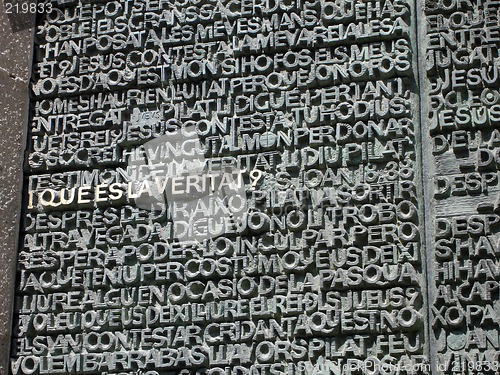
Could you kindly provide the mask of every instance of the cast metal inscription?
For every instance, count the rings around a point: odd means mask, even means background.
[[[428,163],[431,168],[432,182],[430,193],[432,198],[431,263],[430,271],[431,303],[430,325],[433,333],[432,347],[439,373],[497,373],[499,369],[499,246],[499,192],[498,187],[500,99],[499,90],[499,3],[494,1],[428,1],[425,8],[427,49],[425,58],[426,90],[428,94],[426,134],[430,135],[430,142]]]
[[[13,374],[291,374],[429,374],[422,187],[418,95],[416,80],[416,25],[413,1],[399,0],[349,1],[291,0],[194,0],[72,1],[53,2],[53,10],[38,21],[32,88],[32,113],[26,163],[25,222],[20,251],[11,370]],[[465,177],[461,190],[494,189],[496,171]],[[494,231],[499,218],[491,210],[470,222],[469,231]],[[432,135],[441,133],[451,114],[443,111]],[[453,142],[456,150],[467,152],[466,131]],[[477,296],[493,296],[494,290],[485,284]],[[455,82],[466,80],[466,71],[460,76],[447,70]],[[493,159],[485,168],[495,166],[495,150],[486,148]],[[466,235],[468,224],[452,224]],[[448,44],[448,38],[437,35],[434,39]]]

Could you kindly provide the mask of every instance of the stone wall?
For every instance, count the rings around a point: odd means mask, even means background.
[[[10,335],[13,322],[12,317],[19,232],[19,225],[21,218],[21,209],[22,171],[26,133],[26,126],[28,119],[28,80],[29,82],[32,54],[34,17],[29,16],[11,17],[5,12],[2,3],[0,17],[0,42],[1,46],[0,59],[0,108],[2,108],[0,116],[0,160],[2,160],[0,167],[0,231],[1,235],[0,250],[0,373],[4,374],[8,373],[11,342]]]

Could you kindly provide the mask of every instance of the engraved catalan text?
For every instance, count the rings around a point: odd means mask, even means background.
[[[499,299],[500,262],[499,237],[500,212],[499,177],[498,173],[500,142],[499,46],[500,42],[499,3],[495,1],[425,1],[426,47],[425,64],[428,117],[424,131],[430,142],[428,165],[431,177],[432,223],[430,256],[431,261],[430,278],[430,324],[433,338],[431,342],[436,358],[436,373],[490,374],[499,371],[500,350],[499,337],[500,310]]]
[[[38,21],[31,87],[31,111],[26,157],[23,231],[20,243],[11,370],[13,374],[91,374],[194,375],[429,374],[426,291],[418,93],[416,81],[416,28],[413,2],[403,0],[337,1],[303,0],[142,0],[118,1],[58,0]],[[498,218],[492,211],[447,224],[463,243],[470,234],[474,250],[480,238],[484,247],[491,243],[491,259],[471,268],[471,274],[487,271],[496,257],[494,239]],[[483,170],[450,182],[453,190],[473,194],[496,190],[496,153],[493,142],[479,154]],[[432,132],[447,142],[450,112],[465,111],[456,107],[469,75],[436,67],[435,73],[448,71],[459,90],[435,111],[443,121]],[[476,100],[492,102],[499,96],[493,88],[481,97],[482,77],[493,73],[472,73]],[[452,146],[464,152],[475,144],[457,124]],[[472,292],[488,304],[496,291],[491,280],[478,289],[471,283]],[[492,311],[477,307],[468,312],[474,322]],[[437,252],[437,262],[452,262],[451,254]],[[445,325],[459,318],[444,310]],[[450,45],[449,36],[438,33],[434,39]],[[484,115],[490,120],[496,113],[490,105]],[[459,116],[475,118],[470,111]]]

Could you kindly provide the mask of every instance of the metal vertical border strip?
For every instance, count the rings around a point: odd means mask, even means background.
[[[436,354],[434,350],[433,335],[431,319],[431,308],[434,297],[433,278],[432,280],[433,271],[433,243],[432,186],[430,182],[434,172],[434,167],[427,129],[428,107],[427,94],[428,82],[426,78],[425,64],[426,48],[427,44],[426,31],[425,0],[415,0],[416,34],[415,38],[417,43],[416,53],[417,65],[417,82],[419,93],[418,110],[420,114],[420,147],[421,157],[422,199],[423,215],[424,219],[423,226],[424,234],[426,287],[427,291],[426,301],[427,305],[427,344],[431,369],[431,374],[438,374],[437,369]]]

